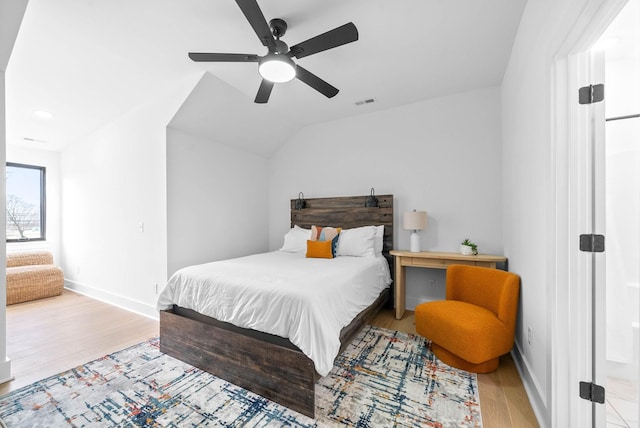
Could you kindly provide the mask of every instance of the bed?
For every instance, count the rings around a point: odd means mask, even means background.
[[[304,255],[274,252],[227,261],[190,267],[175,274],[166,286],[172,296],[167,300],[161,295],[158,306],[166,309],[160,311],[160,350],[165,353],[308,416],[315,417],[315,384],[321,373],[326,374],[333,362],[334,356],[341,352],[363,325],[387,303],[392,294],[389,287],[380,287],[370,296],[360,312],[353,312],[343,320],[340,313],[327,311],[319,304],[309,305],[309,311],[322,310],[326,320],[336,319],[337,327],[328,321],[319,322],[314,318],[309,321],[305,309],[290,311],[294,313],[302,312],[303,316],[294,322],[284,323],[281,329],[272,334],[252,328],[252,322],[261,316],[255,309],[256,300],[242,300],[243,311],[216,312],[216,308],[206,304],[198,305],[196,299],[182,298],[181,292],[174,290],[174,277],[183,275],[187,278],[208,278],[209,270],[215,268],[216,277],[231,281],[241,277],[241,270],[251,270],[246,263],[268,269],[255,277],[239,281],[245,295],[252,296],[255,287],[274,282],[268,266],[277,271],[280,262],[290,264],[296,275],[300,275],[299,267],[311,263],[318,272],[327,260],[304,259]],[[365,207],[366,196],[307,199],[305,207],[299,210],[299,200],[291,200],[291,227],[334,226],[351,229],[363,226],[384,225],[384,234],[382,238],[382,257],[387,260],[389,272],[394,272],[389,251],[393,245],[393,195],[377,196],[378,207]],[[275,291],[270,294],[269,306],[283,304],[288,308],[298,308],[298,299],[313,302],[314,295],[294,293],[294,297]],[[329,261],[333,269],[356,262],[357,257],[338,257]],[[338,298],[336,289],[326,285],[322,299],[334,300],[329,306],[335,305]],[[322,356],[323,342],[313,343],[310,350],[308,342],[314,342],[327,331],[329,354]],[[372,277],[354,277],[348,281],[356,285],[360,281],[372,281]],[[218,296],[224,296],[221,291],[207,285],[204,289]],[[315,334],[309,334],[307,330],[300,330],[307,321]],[[229,296],[235,303],[238,296]],[[288,275],[283,274],[282,284]],[[353,296],[349,296],[344,300],[352,300]]]

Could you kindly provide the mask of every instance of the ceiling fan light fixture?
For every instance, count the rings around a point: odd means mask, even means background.
[[[296,70],[294,62],[288,56],[274,53],[270,53],[261,59],[259,65],[259,72],[262,77],[267,80],[276,83],[282,83],[291,81],[292,79],[296,77]]]

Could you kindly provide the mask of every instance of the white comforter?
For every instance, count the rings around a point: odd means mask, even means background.
[[[313,361],[317,372],[324,377],[328,374],[339,351],[339,335],[342,328],[350,323],[355,316],[374,301],[391,282],[387,261],[382,257],[339,257],[332,259],[307,258],[302,254],[275,251],[239,258],[192,266],[180,270],[173,275],[159,297],[157,305],[158,310],[169,309],[174,304],[240,327],[257,330],[287,338]]]

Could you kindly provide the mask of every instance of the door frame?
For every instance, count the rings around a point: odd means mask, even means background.
[[[552,318],[549,324],[551,345],[551,426],[592,426],[592,403],[579,397],[578,383],[583,380],[590,381],[592,376],[591,369],[591,288],[584,285],[592,282],[586,273],[591,270],[591,258],[589,254],[580,252],[578,248],[578,236],[582,233],[591,233],[591,209],[590,172],[587,168],[590,154],[582,142],[587,138],[588,116],[578,103],[578,87],[600,82],[591,82],[591,60],[589,49],[623,8],[628,0],[590,0],[559,50],[552,65],[551,85],[552,173],[551,205],[554,209],[551,234],[555,239],[550,255],[549,283],[557,284],[549,296]]]

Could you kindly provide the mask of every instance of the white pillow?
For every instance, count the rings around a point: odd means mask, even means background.
[[[305,254],[307,250],[307,240],[309,240],[311,236],[311,230],[302,228],[296,225],[285,234],[284,239],[284,243],[280,251]]]
[[[384,225],[378,225],[380,226],[375,226],[376,230],[374,244],[374,250],[376,255],[380,255],[382,253],[383,249],[384,229]]]
[[[339,236],[337,251],[335,256],[346,256],[367,257],[371,257],[375,256],[375,244],[376,226],[365,226],[351,229],[343,229]]]

